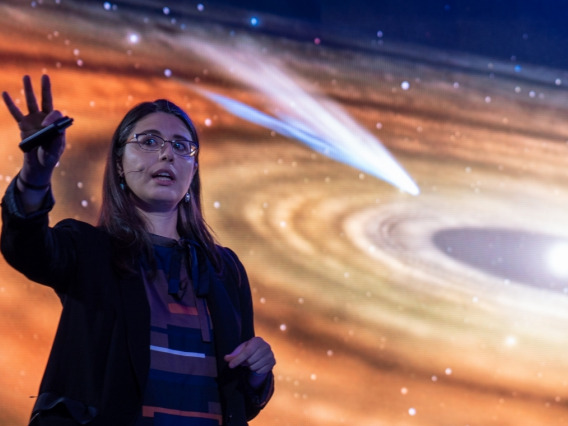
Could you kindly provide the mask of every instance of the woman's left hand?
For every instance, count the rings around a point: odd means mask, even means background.
[[[274,355],[269,344],[260,337],[253,337],[253,338],[240,344],[232,353],[225,356],[224,358],[229,364],[230,369],[239,366],[244,366],[249,368],[254,373],[258,375],[265,375],[269,373],[276,363]]]

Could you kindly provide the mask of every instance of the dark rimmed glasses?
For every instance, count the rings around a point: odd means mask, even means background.
[[[164,147],[166,142],[171,144],[174,154],[184,157],[192,157],[197,154],[199,147],[195,142],[183,139],[175,140],[168,140],[154,134],[148,133],[139,133],[134,135],[134,139],[125,143],[137,143],[140,148],[145,151],[154,152],[160,151]]]

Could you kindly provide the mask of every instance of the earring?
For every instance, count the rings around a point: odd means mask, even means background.
[[[124,191],[126,187],[126,185],[125,180],[123,176],[120,176],[120,180],[119,185],[121,189],[122,190]]]
[[[184,199],[185,203],[189,203],[191,199],[191,195],[188,191],[185,195]]]

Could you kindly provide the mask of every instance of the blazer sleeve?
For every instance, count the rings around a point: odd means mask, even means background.
[[[229,268],[231,272],[232,278],[237,284],[239,297],[242,326],[242,330],[241,341],[246,341],[255,336],[254,325],[254,318],[252,298],[250,286],[246,270],[236,254],[232,250],[225,248],[227,254],[230,259]],[[274,392],[274,376],[271,370],[262,385],[257,389],[252,388],[249,384],[247,375],[241,375],[241,386],[244,390],[245,395],[246,411],[248,420],[253,419],[262,410],[271,398]]]
[[[53,288],[59,293],[64,293],[68,279],[74,272],[75,258],[71,237],[68,232],[60,231],[49,226],[49,213],[55,204],[51,190],[47,193],[40,209],[30,214],[25,214],[19,198],[20,194],[16,186],[15,178],[8,187],[1,203],[2,213],[2,229],[0,239],[0,249],[8,264],[25,275],[29,279]]]

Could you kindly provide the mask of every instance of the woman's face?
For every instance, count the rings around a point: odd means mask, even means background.
[[[185,157],[175,154],[170,143],[166,142],[162,148],[156,152],[142,150],[137,143],[127,143],[119,167],[124,177],[127,186],[133,194],[136,206],[144,211],[153,212],[165,212],[175,210],[188,191],[197,167],[195,157]],[[127,142],[135,141],[134,134],[141,133],[150,133],[167,140],[179,140],[183,139],[191,141],[192,137],[184,122],[174,115],[162,112],[156,112],[148,115],[137,122]]]

